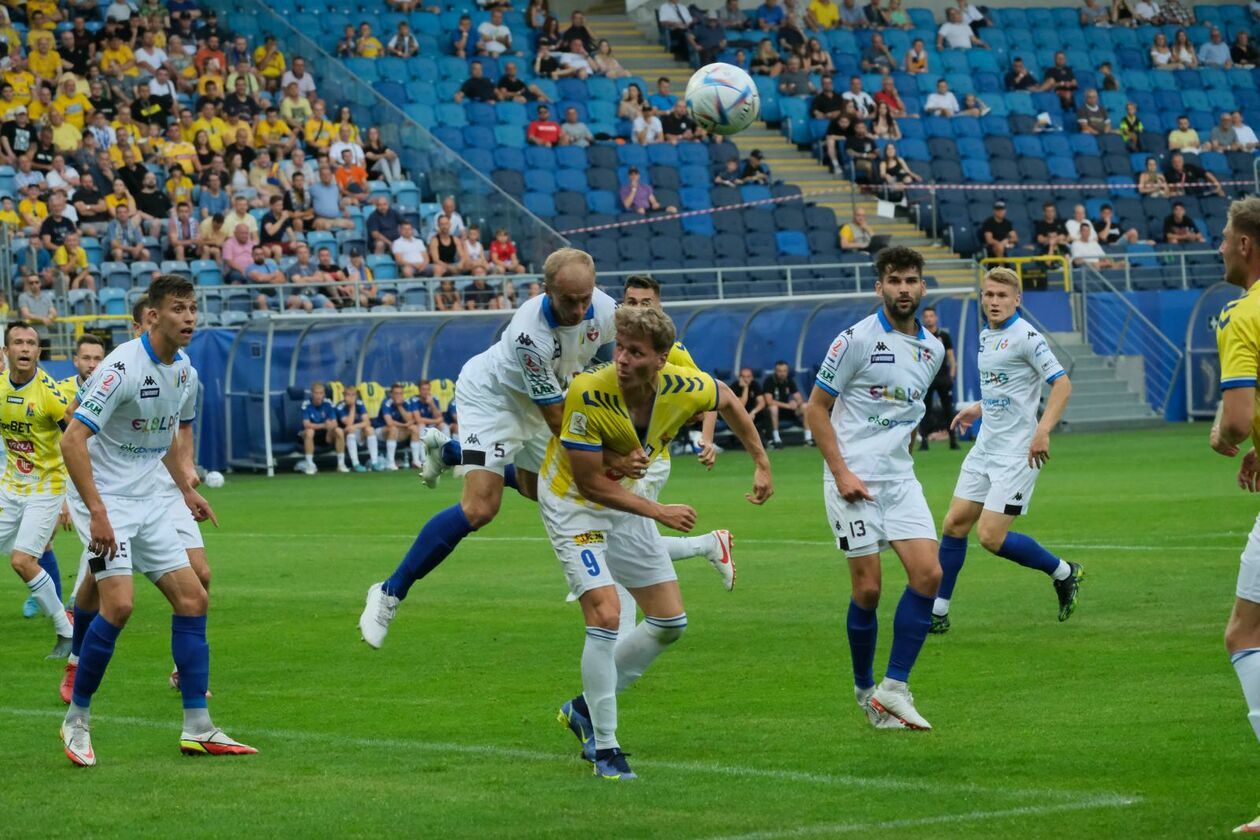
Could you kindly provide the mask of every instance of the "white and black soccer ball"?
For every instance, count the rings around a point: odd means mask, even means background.
[[[706,65],[694,73],[687,86],[685,100],[689,116],[706,131],[722,135],[734,135],[745,129],[758,118],[760,111],[760,97],[753,79],[739,67],[720,62]]]

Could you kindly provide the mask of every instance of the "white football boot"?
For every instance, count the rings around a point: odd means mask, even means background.
[[[382,645],[390,624],[395,616],[400,599],[383,592],[383,583],[372,584],[367,594],[365,608],[359,620],[359,627],[363,641],[378,650]]]

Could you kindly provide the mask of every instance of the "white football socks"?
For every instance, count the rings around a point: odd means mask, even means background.
[[[395,459],[397,446],[397,441],[393,440],[386,440],[386,461],[391,464],[396,463]]]
[[[1247,717],[1259,739],[1260,737],[1260,648],[1252,648],[1238,651],[1231,655],[1231,661],[1240,681],[1249,712]]]
[[[648,615],[632,632],[616,644],[616,689],[619,693],[633,684],[668,646],[680,638],[687,623],[685,613],[671,618],[657,618]]]
[[[69,599],[68,604],[72,606],[76,603],[77,593],[86,577],[88,572],[89,552],[85,549],[81,554],[77,576]]]
[[[72,635],[72,629],[63,607],[57,597],[54,582],[46,570],[40,569],[39,573],[31,580],[27,582],[28,589],[42,611],[52,619],[57,635],[63,637],[68,637]]]
[[[933,615],[940,616],[944,616],[948,614],[950,602],[950,599],[947,599],[938,597],[935,598],[932,610]]]
[[[421,442],[417,440],[413,440],[410,444],[411,463],[413,468],[418,468],[422,465]]]
[[[379,457],[379,442],[373,431],[367,438],[367,446],[371,462],[375,464]]]
[[[313,454],[306,454],[304,457],[304,461],[307,466],[313,466]]]
[[[360,464],[359,456],[358,439],[358,435],[349,435],[346,440],[350,461],[353,466],[358,467]]]
[[[617,717],[616,691],[618,682],[617,666],[614,654],[617,636],[614,631],[588,625],[581,661],[583,691],[590,713],[597,749],[609,749],[619,747],[616,737]]]
[[[672,562],[694,557],[712,558],[718,550],[718,543],[715,534],[711,533],[689,537],[662,537]]]
[[[637,604],[631,594],[619,584],[614,583],[620,604],[620,612],[618,636],[619,641],[624,639],[634,630],[637,619]]]
[[[1066,561],[1060,560],[1057,568],[1052,574],[1052,578],[1057,581],[1067,580],[1071,573],[1070,565]]]
[[[202,735],[210,732],[215,729],[206,707],[199,708],[184,708],[183,732],[192,735]]]
[[[345,454],[344,450],[337,452],[337,462],[339,468],[345,466]]]

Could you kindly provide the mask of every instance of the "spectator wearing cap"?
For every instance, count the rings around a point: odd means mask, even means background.
[[[676,213],[676,208],[672,206],[662,207],[657,200],[651,187],[640,180],[640,173],[637,167],[630,167],[628,174],[628,181],[620,188],[620,199],[623,209],[628,212],[644,214],[663,210],[668,213]]]
[[[750,153],[748,158],[744,161],[740,175],[740,184],[754,183],[768,185],[771,180],[770,168],[764,161],[762,153],[759,149],[753,149]]]
[[[993,204],[992,215],[981,224],[980,231],[986,252],[989,257],[1000,258],[1005,257],[1018,246],[1018,234],[1010,220],[1006,218],[1007,205],[1005,201],[999,200]]]
[[[11,121],[5,121],[0,128],[0,153],[5,164],[11,166],[20,166],[23,159],[29,163],[29,152],[35,147],[37,140],[37,129],[29,120],[26,105],[18,105],[13,108]]]

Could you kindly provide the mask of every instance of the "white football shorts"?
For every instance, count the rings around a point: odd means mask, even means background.
[[[637,480],[631,489],[636,494],[653,501],[658,500],[671,473],[671,459],[663,455],[652,460],[643,478]]]
[[[204,542],[199,526],[181,495],[177,493],[172,494],[168,493],[161,498],[161,502],[168,505],[169,513],[182,545],[185,550],[200,549],[204,548]]]
[[[892,541],[915,539],[937,540],[936,527],[919,482],[912,478],[899,480],[867,481],[866,486],[874,501],[847,502],[841,496],[834,481],[824,480],[824,495],[826,511],[840,550],[850,558],[865,557],[887,549]]]
[[[456,386],[458,395],[460,440],[463,453],[462,464],[466,470],[482,469],[502,475],[508,463],[535,473],[539,473],[552,435],[538,408],[527,396],[503,387],[495,371],[488,369],[482,357],[474,357],[461,370]]]
[[[119,575],[130,575],[138,571],[155,582],[168,573],[190,565],[180,534],[172,520],[170,506],[152,499],[103,495],[102,500],[106,507],[118,547],[117,554],[111,559],[95,555],[89,557],[89,569],[98,580]],[[90,516],[81,499],[72,499],[70,505],[71,516],[85,550],[90,543]]]
[[[628,589],[645,587],[677,579],[673,564],[654,521],[637,515],[611,510],[595,510],[558,498],[547,483],[539,482],[539,501],[543,521],[571,592],[579,596],[588,590],[619,584]]]
[[[16,550],[37,558],[43,554],[48,543],[54,534],[65,496],[61,494],[52,495],[40,494],[25,496],[15,494],[0,487],[0,553],[9,554]]]
[[[1240,567],[1236,589],[1236,596],[1241,599],[1260,604],[1260,516],[1258,516],[1240,558]]]
[[[1002,514],[1017,516],[1027,513],[1040,470],[1030,467],[1024,455],[997,456],[984,453],[973,447],[964,460],[953,495],[958,498],[983,504],[984,509]]]

